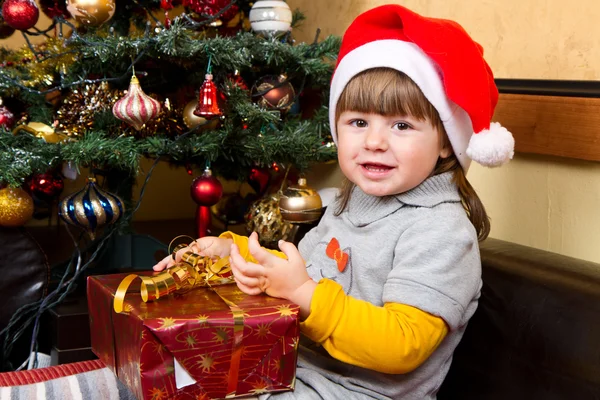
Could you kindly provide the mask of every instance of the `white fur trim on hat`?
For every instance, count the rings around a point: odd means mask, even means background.
[[[513,158],[515,141],[511,133],[497,122],[492,122],[489,129],[484,130],[476,134],[472,135],[466,152],[469,157],[473,160],[484,166],[493,167],[501,166]]]
[[[470,118],[466,112],[446,96],[444,86],[437,65],[416,44],[399,40],[387,39],[367,43],[351,51],[341,59],[334,73],[331,85],[329,108],[329,117],[332,136],[337,145],[337,139],[335,121],[336,106],[341,94],[348,83],[354,76],[365,70],[380,67],[387,67],[403,72],[415,82],[428,100],[437,110],[443,123],[454,151],[463,169],[467,171],[471,162],[467,156],[466,149],[473,130]]]

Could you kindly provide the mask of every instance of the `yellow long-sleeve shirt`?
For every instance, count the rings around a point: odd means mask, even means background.
[[[380,307],[363,300],[359,300],[345,294],[340,284],[328,279],[320,279],[312,297],[309,317],[300,324],[303,333],[312,340],[322,345],[332,357],[347,363],[385,373],[400,374],[412,371],[424,362],[440,344],[448,332],[447,326],[443,319],[408,305],[393,303],[387,303]],[[241,254],[247,261],[256,262],[249,250],[247,237],[236,235],[230,232],[225,232],[220,236],[232,239],[239,248]],[[280,258],[287,258],[282,252],[266,249]]]

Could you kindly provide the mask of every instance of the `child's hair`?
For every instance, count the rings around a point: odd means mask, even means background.
[[[342,112],[351,111],[384,115],[409,115],[420,120],[429,120],[431,124],[442,136],[443,146],[451,148],[445,129],[437,111],[425,97],[417,85],[405,73],[389,68],[373,68],[364,71],[353,77],[344,89],[337,103],[336,112],[336,124]],[[488,235],[490,230],[490,222],[484,207],[476,192],[468,181],[462,168],[453,152],[448,158],[439,158],[432,174],[437,175],[448,171],[453,171],[453,181],[457,184],[463,206],[471,222],[475,228],[480,241],[485,239]],[[354,184],[345,178],[338,200],[338,207],[335,214],[340,215],[347,206]]]

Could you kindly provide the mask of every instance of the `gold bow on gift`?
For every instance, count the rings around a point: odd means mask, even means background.
[[[151,276],[132,274],[125,277],[118,286],[113,305],[116,313],[121,313],[124,309],[124,301],[126,293],[131,283],[137,278],[141,278],[140,296],[145,303],[173,293],[184,293],[196,288],[233,282],[233,277],[229,263],[228,258],[222,258],[214,261],[209,257],[204,257],[187,250],[182,256],[181,261],[157,275]],[[173,256],[179,250],[188,245],[178,245],[173,252]]]

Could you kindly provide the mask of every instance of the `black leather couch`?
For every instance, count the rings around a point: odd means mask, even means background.
[[[481,246],[484,285],[478,310],[470,322],[464,337],[456,352],[449,374],[438,396],[439,400],[559,400],[600,400],[600,264],[594,263],[489,238]],[[0,228],[0,290],[4,307],[0,316],[0,330],[5,326],[11,312],[21,305],[39,299],[44,292],[47,280],[47,264],[31,237],[24,230]]]
[[[481,246],[484,285],[479,307],[469,324],[463,339],[457,348],[452,366],[437,399],[484,400],[585,400],[600,399],[600,264],[585,261],[494,239],[488,239]]]

